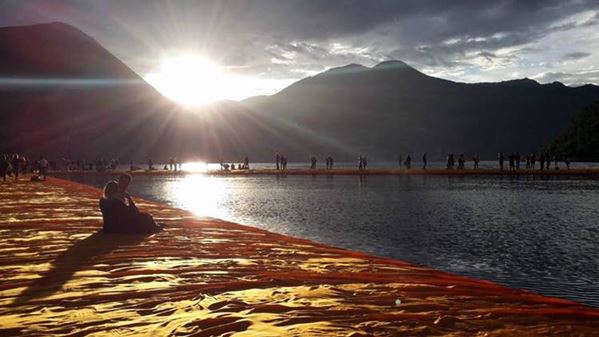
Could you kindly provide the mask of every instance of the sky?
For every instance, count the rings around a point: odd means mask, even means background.
[[[0,4],[0,27],[59,21],[73,25],[94,38],[154,86],[165,61],[184,55],[198,55],[226,72],[243,89],[231,90],[231,99],[241,99],[249,96],[274,93],[300,79],[334,67],[354,63],[371,66],[389,59],[401,60],[429,75],[464,82],[491,82],[528,77],[543,83],[558,81],[574,86],[590,83],[599,84],[599,1],[519,0],[385,1],[335,0],[234,0],[200,1],[100,0],[96,1],[30,0],[3,0]]]

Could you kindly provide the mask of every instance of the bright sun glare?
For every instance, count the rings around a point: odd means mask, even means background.
[[[239,100],[252,95],[253,80],[249,78],[230,73],[224,68],[198,55],[190,54],[183,54],[162,59],[159,71],[147,75],[146,79],[160,92],[171,99],[187,106],[197,106],[223,99]]]
[[[159,72],[148,75],[148,80],[161,92],[166,96],[176,101],[186,105],[200,105],[223,98],[224,83],[226,75],[221,68],[205,59],[191,55],[179,55],[179,56],[168,58],[163,60]]]

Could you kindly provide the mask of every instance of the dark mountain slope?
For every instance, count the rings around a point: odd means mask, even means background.
[[[0,133],[3,139],[1,151],[24,151],[32,155],[67,156],[90,159],[98,156],[145,157],[155,152],[159,153],[174,151],[183,140],[176,136],[166,142],[159,136],[163,134],[178,135],[181,122],[173,117],[180,114],[176,105],[167,100],[130,69],[90,37],[70,26],[59,23],[28,26],[0,28]]]

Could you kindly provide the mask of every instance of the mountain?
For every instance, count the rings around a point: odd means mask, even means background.
[[[27,26],[0,28],[0,153],[22,152],[28,157],[44,156],[57,159],[65,157],[75,159],[117,158],[124,162],[131,160],[144,162],[151,158],[156,162],[162,162],[174,156],[189,159],[240,161],[244,156],[269,158],[273,155],[265,144],[270,143],[261,121],[257,120],[241,105],[235,102],[218,102],[193,112],[185,110],[159,93],[138,75],[89,36],[72,26],[56,22]]]
[[[569,125],[553,140],[546,145],[545,150],[551,154],[561,157],[568,157],[577,161],[599,161],[599,103],[596,103],[591,106],[585,108],[577,112]]]
[[[522,153],[537,150],[563,128],[577,110],[599,100],[599,88],[591,85],[571,89],[561,83],[541,84],[529,79],[492,83],[465,84],[427,76],[401,61],[387,61],[370,68],[354,64],[332,69],[296,82],[275,95],[254,97],[241,102],[224,101],[215,103],[193,112],[187,111],[163,96],[92,38],[71,26],[59,22],[28,26],[0,28],[0,152],[24,152],[30,157],[42,154],[52,158],[66,157],[91,160],[99,157],[141,161],[151,158],[157,163],[173,156],[187,159],[237,161],[247,155],[251,161],[271,160],[276,152],[289,156],[290,161],[305,161],[311,156],[333,155],[336,160],[353,160],[360,154],[375,160],[393,160],[397,154],[418,156],[426,151],[431,159],[442,158],[448,152],[478,153],[493,158],[497,151],[518,151]]]
[[[529,78],[495,83],[460,83],[427,76],[402,61],[387,61],[370,68],[354,65],[333,69],[302,80],[272,96],[245,101],[245,106],[266,121],[270,121],[272,128],[283,134],[291,135],[298,155],[334,153],[342,158],[352,159],[361,154],[374,158],[392,160],[399,154],[418,156],[427,151],[430,158],[443,158],[447,152],[472,154],[477,153],[489,158],[495,157],[498,151],[527,153],[538,150],[561,130],[577,110],[599,100],[599,87],[590,85],[576,88],[568,87],[560,83],[541,84]]]
[[[149,136],[168,132],[176,134],[180,126],[168,117],[178,113],[176,105],[167,100],[127,66],[105,49],[95,40],[73,27],[62,23],[50,23],[28,26],[0,28],[0,133],[4,141],[0,145],[0,152],[23,152],[32,156],[44,154],[55,158],[64,156],[91,159],[100,156],[130,157],[137,154],[144,156],[152,153],[161,138]],[[173,146],[168,142],[165,147]]]

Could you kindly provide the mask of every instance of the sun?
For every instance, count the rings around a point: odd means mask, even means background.
[[[238,86],[237,80],[222,67],[200,56],[191,54],[183,54],[166,58],[162,60],[159,71],[147,75],[146,78],[156,89],[169,98],[182,104],[190,106],[198,106],[219,100],[227,99],[237,94]]]

